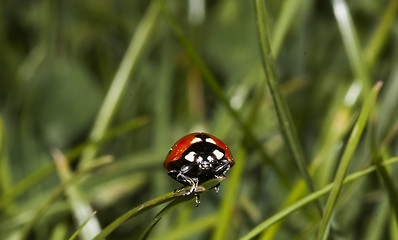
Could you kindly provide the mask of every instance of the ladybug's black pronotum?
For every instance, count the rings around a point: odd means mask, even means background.
[[[186,186],[192,186],[187,194],[195,193],[196,189],[200,183],[216,178],[224,177],[228,170],[234,165],[234,161],[230,151],[224,142],[217,138],[207,133],[198,132],[189,134],[177,141],[170,150],[164,162],[164,166],[172,178]],[[196,193],[196,203],[199,204],[199,197]],[[215,188],[217,193],[219,188],[218,184]]]

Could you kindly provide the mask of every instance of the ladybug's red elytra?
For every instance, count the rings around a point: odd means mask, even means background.
[[[170,150],[164,162],[164,166],[172,178],[186,186],[192,186],[187,194],[195,193],[198,184],[215,178],[225,177],[226,172],[235,164],[233,158],[229,149],[223,141],[209,134],[201,132],[195,132],[185,136],[176,142]],[[196,202],[199,206],[199,195],[196,194]],[[219,183],[215,188],[217,193],[219,188]]]

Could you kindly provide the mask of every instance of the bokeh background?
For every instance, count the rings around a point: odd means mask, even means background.
[[[209,132],[225,141],[235,157],[236,165],[222,184],[218,196],[212,191],[202,193],[200,207],[190,201],[167,214],[150,233],[149,239],[238,239],[262,222],[309,193],[303,185],[298,185],[302,178],[281,130],[262,66],[254,1],[165,1],[165,6],[172,19],[159,7],[158,1],[21,1],[2,0],[0,7],[0,239],[68,239],[94,209],[98,212],[78,238],[89,239],[121,215],[140,204],[180,187],[167,174],[162,165],[169,148],[181,137],[193,131]],[[266,0],[267,24],[272,54],[282,95],[286,102],[316,190],[321,189],[333,180],[348,138],[371,87],[379,80],[384,83],[375,108],[353,157],[348,172],[360,171],[372,165],[376,159],[383,161],[397,155],[398,107],[398,23],[396,17],[398,1],[374,0],[326,1],[300,0],[282,1]],[[380,175],[372,172],[344,187],[339,197],[332,223],[333,239],[393,239],[397,237],[396,208],[391,200],[396,196],[396,164],[386,167],[392,188],[388,188]],[[298,209],[277,225],[261,233],[259,239],[315,239],[321,217],[314,203]],[[119,227],[107,239],[138,239],[163,206],[159,206],[143,213]],[[338,7],[347,6],[348,18],[339,22]],[[325,197],[320,199],[321,204],[327,203]],[[284,177],[277,173],[275,165]]]

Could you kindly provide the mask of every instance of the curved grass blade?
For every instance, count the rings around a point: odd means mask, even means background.
[[[138,215],[161,204],[165,203],[174,199],[179,199],[179,197],[181,201],[186,201],[190,200],[196,196],[194,194],[188,195],[184,195],[186,191],[188,191],[190,187],[186,187],[181,191],[176,193],[172,192],[163,195],[148,201],[132,209],[124,214],[114,221],[101,231],[98,235],[92,239],[97,240],[103,239],[111,233],[116,229],[122,224],[133,217]],[[199,186],[196,192],[198,193],[203,192],[215,186],[219,183],[225,179],[219,178],[217,179],[212,179],[206,182]]]
[[[340,191],[342,187],[345,175],[347,171],[350,161],[359,141],[366,124],[371,111],[376,101],[378,93],[383,83],[379,82],[373,88],[369,97],[364,104],[362,110],[349,138],[347,144],[346,148],[344,152],[336,174],[335,178],[333,182],[333,187],[327,201],[324,214],[323,214],[319,231],[317,236],[317,240],[327,239],[330,223],[331,217]]]
[[[263,0],[255,0],[255,5],[257,21],[257,26],[258,34],[261,50],[261,55],[264,72],[266,76],[267,84],[270,90],[272,96],[279,122],[279,124],[286,142],[291,150],[297,166],[301,175],[305,181],[310,192],[314,192],[315,188],[308,171],[307,166],[302,147],[301,147],[291,116],[290,111],[285,101],[280,92],[279,81],[276,71],[275,63],[272,56],[272,52],[270,46],[269,33],[267,23],[266,7]],[[317,205],[320,212],[322,212],[322,206],[319,201]]]
[[[157,223],[161,220],[163,216],[164,216],[171,211],[177,207],[181,204],[185,202],[182,198],[180,198],[174,200],[165,207],[156,215],[154,219],[141,236],[140,239],[141,240],[146,240],[148,236]]]
[[[376,214],[375,218],[370,219],[364,235],[362,236],[365,236],[364,240],[374,240],[383,239],[383,235],[385,234],[385,226],[387,225],[387,221],[389,220],[391,215],[389,202],[387,198],[388,197],[383,197],[378,205],[374,210],[374,212],[378,214]]]
[[[152,2],[138,26],[117,72],[113,80],[96,118],[95,122],[90,134],[90,141],[96,141],[102,138],[112,119],[120,102],[122,96],[130,79],[130,76],[135,69],[142,53],[154,28],[158,15],[159,17],[160,9],[158,3],[154,0]],[[98,149],[97,145],[88,147],[83,151],[80,167],[92,161],[96,154]]]
[[[93,217],[95,216],[96,212],[95,210],[90,217],[84,222],[83,223],[77,230],[69,239],[70,240],[74,240],[84,227],[92,218]]]
[[[380,164],[383,162],[382,152],[381,154],[380,148],[376,147],[373,143],[372,149],[374,153],[374,162],[377,167],[377,171],[379,178],[379,180],[385,188],[393,213],[394,214],[396,219],[398,219],[398,197],[394,183],[394,181],[389,170],[385,167]]]
[[[248,233],[241,237],[240,240],[247,240],[252,239],[265,230],[274,224],[278,222],[286,217],[290,214],[296,211],[319,198],[325,195],[333,189],[333,183],[330,184],[315,192],[310,194],[303,198],[281,211],[280,211],[258,225],[254,228]],[[365,176],[376,171],[376,166],[371,166],[371,167],[351,174],[345,177],[342,184],[346,184]],[[398,162],[398,157],[387,160],[381,164],[384,166],[387,166]]]
[[[5,147],[5,128],[2,116],[0,115],[0,193],[6,195],[11,191],[12,191],[13,186],[12,185],[12,178],[10,169],[11,169],[10,163],[8,160],[7,153]],[[11,211],[14,207],[11,201],[11,199],[6,199],[3,203],[5,207],[5,212],[7,212]]]
[[[303,4],[303,0],[285,0],[287,1],[283,1],[283,4],[281,12],[278,16],[278,18],[275,24],[274,32],[271,43],[273,56],[275,60],[279,54],[282,44],[285,38],[287,32],[289,28],[295,20],[299,9]]]
[[[387,35],[393,24],[398,10],[398,0],[391,0],[385,11],[381,20],[366,49],[364,53],[365,59],[368,66],[370,67],[374,66],[375,61],[379,55],[387,39]]]
[[[132,130],[136,129],[145,125],[149,123],[149,117],[147,116],[142,116],[135,118],[125,122],[117,126],[106,131],[102,138],[97,139],[84,142],[75,147],[71,150],[66,153],[67,158],[70,159],[76,159],[86,148],[95,147],[107,141],[115,138]]]

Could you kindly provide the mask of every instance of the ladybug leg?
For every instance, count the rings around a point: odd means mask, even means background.
[[[230,165],[227,159],[223,159],[219,161],[221,161],[221,164],[215,168],[213,172],[214,172],[217,178],[217,175],[221,172],[222,172],[221,175],[225,177],[225,174],[229,171],[230,167]]]
[[[186,187],[184,186],[183,186],[179,188],[174,190],[174,193],[179,192],[180,192]]]
[[[186,184],[191,186],[191,187],[186,195],[193,194],[191,193],[195,192],[198,186],[198,178],[191,178],[187,176],[184,175],[182,171],[181,171],[177,174],[176,179],[179,181],[186,183]]]

